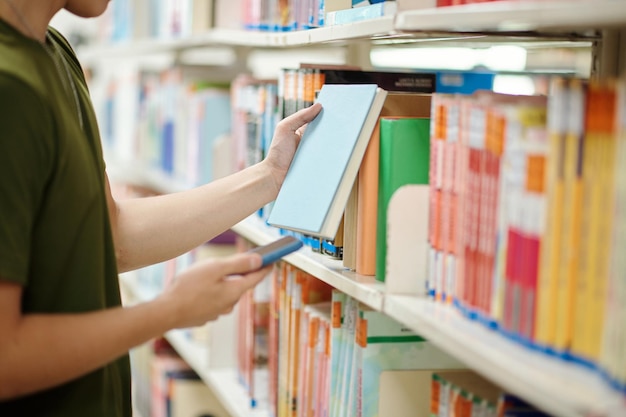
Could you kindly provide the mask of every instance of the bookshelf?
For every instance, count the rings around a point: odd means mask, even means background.
[[[392,17],[334,27],[287,33],[256,33],[227,29],[216,29],[182,39],[141,41],[108,46],[97,46],[79,52],[82,60],[96,62],[104,57],[118,57],[176,51],[211,46],[227,46],[246,49],[253,48],[280,49],[343,45],[353,46],[361,44],[449,40],[460,43],[481,37],[481,42],[499,42],[504,40],[590,42],[601,49],[602,57],[594,70],[602,73],[617,74],[624,71],[623,31],[626,26],[626,0],[604,1],[601,8],[593,1],[542,1],[491,3],[433,9],[403,11]],[[388,294],[383,284],[370,277],[360,276],[343,268],[341,262],[328,259],[305,248],[297,253],[287,256],[285,260],[373,308],[403,323],[467,365],[500,385],[505,389],[526,399],[543,410],[557,416],[572,417],[594,416],[617,417],[626,415],[626,400],[591,370],[541,354],[461,316],[453,306],[438,304],[422,298]],[[172,344],[216,393],[233,416],[267,416],[267,411],[246,408],[246,393],[237,383],[236,371],[227,367],[213,369],[207,364],[208,350],[191,343],[176,330],[165,335]],[[172,192],[184,189],[186,185],[169,181],[160,174],[136,167],[126,168],[120,165],[110,165],[117,178],[150,187],[162,192]],[[267,228],[257,217],[251,217],[232,227],[235,232],[258,246],[279,238],[278,232]],[[142,289],[130,284],[131,290],[141,295]],[[611,62],[611,68],[601,67]]]

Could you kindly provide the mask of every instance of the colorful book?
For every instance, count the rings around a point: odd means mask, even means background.
[[[358,178],[359,188],[357,200],[357,218],[356,231],[357,235],[356,260],[356,273],[364,275],[376,275],[376,241],[378,198],[379,189],[378,184],[380,148],[380,120],[374,128],[359,171]],[[400,117],[429,117],[431,96],[424,94],[413,94],[389,92],[381,111],[381,117],[395,116]]]
[[[585,106],[586,85],[579,79],[570,80],[570,94],[567,126],[568,130],[565,142],[564,161],[564,177],[563,206],[567,209],[563,210],[563,232],[561,238],[561,252],[557,291],[557,300],[554,305],[556,318],[554,348],[558,351],[566,351],[571,347],[573,332],[576,303],[575,299],[577,278],[580,266],[580,252],[583,190],[582,186],[584,137],[585,125]]]
[[[387,249],[386,245],[387,231],[387,207],[394,192],[403,185],[412,184],[428,184],[430,148],[430,118],[396,117],[382,117],[380,121],[379,189],[378,198],[376,248],[376,279],[384,283],[386,265]]]
[[[558,281],[558,271],[561,253],[561,246],[563,199],[563,157],[565,137],[567,132],[567,115],[569,95],[569,91],[566,80],[559,78],[555,78],[552,83],[548,100],[548,126],[549,142],[546,171],[546,202],[547,206],[546,219],[546,226],[543,233],[540,251],[540,260],[537,290],[537,311],[535,319],[535,325],[534,342],[542,346],[550,346],[553,342],[554,338],[556,317],[553,305],[556,301],[556,296]]]
[[[626,387],[626,334],[626,327],[624,323],[626,319],[626,282],[623,278],[623,273],[626,269],[626,258],[624,254],[626,250],[626,177],[623,173],[623,168],[626,164],[626,84],[622,81],[616,85],[617,105],[617,118],[615,176],[615,196],[612,210],[614,218],[613,238],[611,246],[611,261],[609,273],[602,341],[602,349],[599,362],[599,366],[616,386]]]
[[[609,261],[607,249],[610,245],[613,213],[606,210],[613,205],[614,184],[615,148],[615,89],[612,83],[595,81],[590,83],[587,93],[585,119],[584,153],[582,159],[582,187],[581,236],[579,250],[579,270],[575,287],[575,306],[573,312],[573,328],[571,349],[573,353],[587,360],[598,361],[601,347],[601,331],[604,321],[604,312],[606,297]]]
[[[330,369],[332,370],[330,373],[329,403],[330,415],[337,415],[340,399],[341,375],[340,368],[343,363],[344,348],[345,344],[343,341],[344,325],[345,322],[344,317],[345,307],[348,297],[346,294],[338,290],[333,290],[332,294],[331,321],[331,328],[330,332],[331,344]]]
[[[269,225],[324,238],[333,238],[337,232],[351,190],[373,129],[383,105],[387,92],[372,84],[366,85],[323,85],[318,98],[324,109],[320,113],[307,127],[268,219]]]

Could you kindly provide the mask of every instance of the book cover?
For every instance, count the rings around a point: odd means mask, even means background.
[[[358,181],[360,185],[357,196],[356,253],[356,273],[364,275],[376,275],[376,240],[378,196],[379,191],[378,180],[380,149],[380,120],[374,128],[359,170]],[[413,94],[389,92],[380,113],[381,117],[393,116],[402,117],[429,117],[430,111],[431,96],[426,94]]]
[[[269,225],[324,238],[333,238],[337,231],[352,187],[373,129],[384,102],[387,92],[372,84],[364,85],[323,85],[317,100],[323,107],[320,113],[307,127],[268,219]]]
[[[376,242],[376,279],[384,282],[387,256],[387,210],[389,202],[393,194],[399,187],[409,184],[428,184],[430,149],[430,118],[397,117],[399,118],[385,117],[380,119],[380,147],[379,170],[378,215]]]

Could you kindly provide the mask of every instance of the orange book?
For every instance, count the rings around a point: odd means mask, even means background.
[[[376,240],[377,219],[378,185],[379,147],[380,122],[378,122],[373,131],[358,174],[357,217],[357,223],[356,273],[363,275],[375,275],[376,269]],[[389,116],[430,117],[431,96],[426,94],[395,93],[390,91],[387,96],[380,117]]]
[[[280,312],[280,287],[282,279],[282,275],[284,268],[284,264],[280,262],[274,265],[272,273],[272,286],[270,306],[270,318],[268,332],[269,332],[268,343],[268,370],[269,378],[268,397],[270,416],[278,416],[277,399],[278,393],[277,389],[278,385],[279,338]]]
[[[289,354],[290,317],[291,299],[290,294],[296,268],[283,262],[284,267],[279,296],[280,300],[279,348],[278,353],[279,362],[278,367],[278,417],[286,417],[288,408],[288,376]]]
[[[303,271],[297,269],[292,288],[289,334],[288,361],[287,398],[287,405],[286,416],[295,417],[299,406],[298,389],[299,374],[304,370],[299,367],[300,360],[299,356],[300,352],[299,348],[301,344],[301,316],[304,307],[308,305],[331,301],[332,286]]]

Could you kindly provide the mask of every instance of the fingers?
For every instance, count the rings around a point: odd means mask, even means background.
[[[301,131],[301,127],[306,124],[313,120],[319,114],[322,109],[322,105],[320,103],[316,103],[311,106],[301,110],[287,117],[281,121],[281,125],[285,127],[289,131],[294,132]]]
[[[217,263],[216,272],[221,276],[245,274],[257,270],[261,267],[262,261],[261,256],[255,253],[243,253],[224,258]]]
[[[236,298],[238,298],[248,290],[253,288],[263,280],[272,271],[272,266],[266,266],[266,267],[229,281],[226,283],[229,285],[236,295]]]

